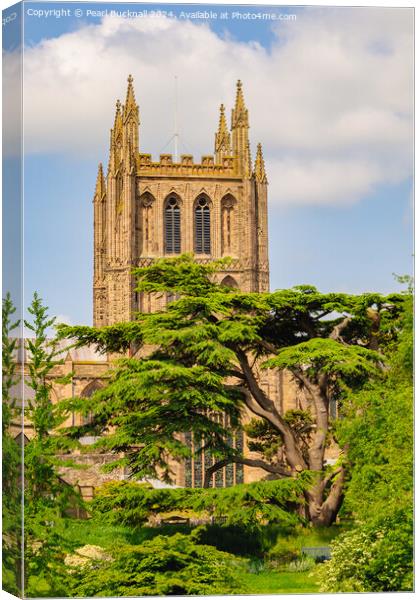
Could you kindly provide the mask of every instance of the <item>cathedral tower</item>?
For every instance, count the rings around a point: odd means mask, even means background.
[[[139,108],[136,103],[132,77],[129,76],[125,105],[117,101],[114,124],[111,130],[108,169],[106,178],[100,163],[94,197],[94,279],[93,283],[94,325],[101,326],[132,320],[137,311],[149,312],[161,308],[166,300],[135,292],[136,282],[132,274],[133,267],[147,265],[157,258],[172,257],[185,252],[193,253],[196,260],[206,262],[229,255],[233,262],[218,276],[219,280],[245,291],[268,291],[269,284],[267,215],[267,180],[261,144],[257,148],[255,161],[252,165],[248,133],[249,121],[241,82],[237,83],[235,106],[232,112],[230,132],[227,125],[224,105],[220,109],[219,123],[215,138],[214,155],[203,156],[200,163],[195,163],[191,155],[182,155],[179,162],[174,162],[171,154],[161,154],[158,162],[153,161],[151,155],[139,151]]]

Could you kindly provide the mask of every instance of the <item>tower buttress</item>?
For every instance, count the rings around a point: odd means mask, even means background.
[[[257,231],[257,241],[256,264],[258,283],[258,291],[263,292],[269,290],[269,268],[268,245],[267,192],[267,187],[268,183],[261,143],[258,143],[253,176],[255,188],[255,208]]]
[[[107,232],[107,256],[106,285],[108,297],[108,324],[123,321],[130,321],[135,308],[132,269],[135,263],[136,205],[137,164],[139,149],[139,108],[136,102],[133,84],[133,78],[129,74],[126,96],[124,105],[117,101],[113,128],[111,129],[108,174],[108,204],[106,228]]]
[[[241,81],[239,79],[237,83],[237,88],[235,106],[232,112],[231,119],[232,143],[233,155],[236,157],[238,173],[245,174],[247,164],[247,160],[249,139],[248,134],[249,124],[248,111],[245,105]]]
[[[106,264],[106,241],[107,237],[106,232],[107,215],[106,206],[106,185],[103,170],[102,163],[99,163],[98,171],[93,202],[94,206],[94,287],[93,294],[94,322],[95,326],[100,326],[106,324],[106,310],[107,300],[105,274]]]

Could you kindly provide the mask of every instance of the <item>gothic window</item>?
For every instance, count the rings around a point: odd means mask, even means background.
[[[235,254],[235,247],[234,238],[235,234],[234,219],[235,213],[234,209],[236,202],[232,195],[227,195],[222,200],[221,206],[222,210],[221,234],[222,242],[222,255]]]
[[[103,386],[99,381],[95,379],[86,386],[81,393],[81,397],[86,398],[90,398],[94,393],[100,389],[102,389]],[[86,415],[82,415],[81,422],[82,425],[91,424],[93,417],[92,412],[90,412]]]
[[[188,487],[198,488],[203,487],[206,470],[216,462],[217,458],[211,455],[209,451],[204,447],[204,441],[200,435],[190,432],[185,433],[185,443],[191,449],[192,455],[186,459],[184,464],[185,470],[185,486]],[[243,483],[244,478],[243,473],[243,465],[235,464],[230,464],[218,470],[212,475],[209,483],[211,487],[229,487],[238,483]],[[219,423],[231,433],[227,437],[226,441],[232,448],[236,448],[242,455],[244,448],[244,434],[240,429],[232,428],[230,419],[227,415],[210,411],[208,414],[214,422]]]
[[[209,202],[206,196],[202,196],[198,198],[195,209],[195,252],[199,254],[211,254],[210,226],[210,209]]]
[[[165,230],[165,254],[176,254],[180,253],[181,249],[180,215],[180,204],[179,199],[173,195],[167,199],[164,212]]]

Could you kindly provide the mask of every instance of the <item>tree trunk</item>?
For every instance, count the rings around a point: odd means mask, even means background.
[[[320,481],[304,494],[308,506],[309,518],[311,523],[315,526],[329,526],[334,523],[343,500],[343,491],[345,475],[343,467],[338,474],[329,491],[327,497],[323,500],[324,492],[324,486]]]

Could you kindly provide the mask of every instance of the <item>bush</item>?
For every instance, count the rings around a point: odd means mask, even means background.
[[[71,591],[74,596],[101,596],[192,595],[227,594],[241,589],[241,582],[236,574],[238,561],[234,556],[209,546],[196,544],[190,536],[177,534],[170,537],[159,536],[145,542],[140,546],[122,546],[113,550],[111,560],[92,560],[90,564],[76,569],[73,574],[75,582]]]
[[[413,558],[412,525],[411,515],[401,511],[388,517],[382,517],[365,525],[360,526],[340,537],[332,543],[332,559],[321,566],[319,570],[321,581],[321,591],[332,592],[346,592],[411,591],[413,587]]]

